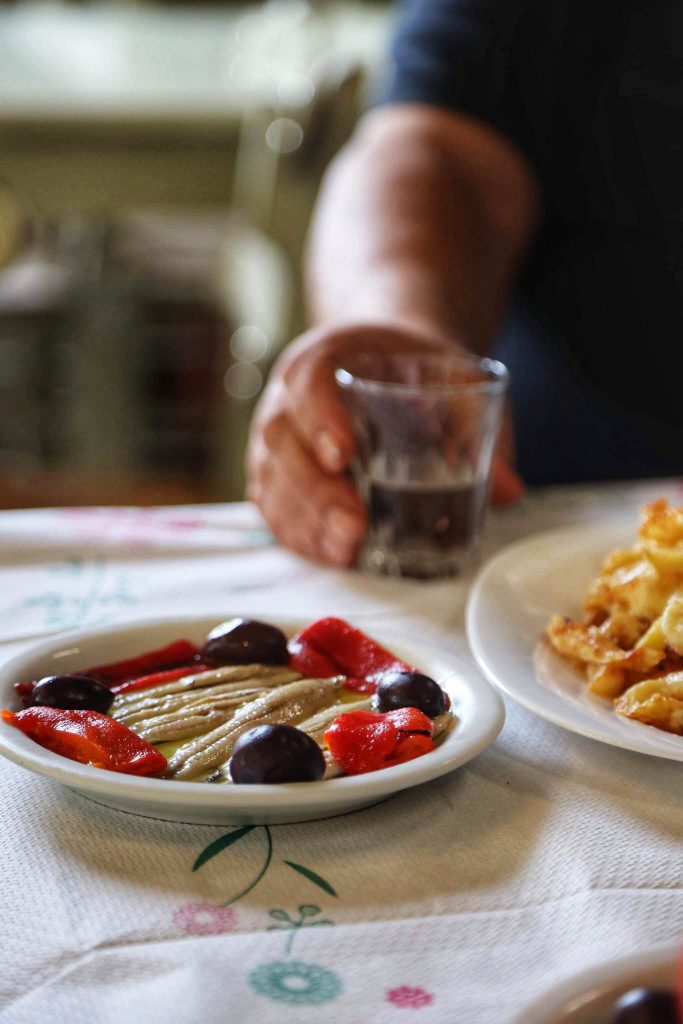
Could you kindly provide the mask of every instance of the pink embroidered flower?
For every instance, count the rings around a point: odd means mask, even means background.
[[[200,517],[170,517],[162,510],[155,508],[111,507],[74,507],[60,510],[61,516],[79,531],[79,537],[85,540],[94,541],[106,540],[141,548],[149,548],[164,542],[169,535],[188,535],[206,524]]]
[[[193,935],[216,935],[231,931],[236,927],[238,918],[234,910],[230,907],[207,903],[187,903],[180,907],[173,915],[174,924],[181,930]]]
[[[396,988],[389,990],[386,995],[387,1000],[392,1003],[397,1007],[417,1009],[432,1003],[434,998],[432,994],[419,987],[412,987],[403,985]]]

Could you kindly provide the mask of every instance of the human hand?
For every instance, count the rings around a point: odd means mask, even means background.
[[[355,562],[365,529],[366,510],[347,474],[355,449],[354,431],[349,416],[338,395],[333,371],[346,357],[371,348],[391,352],[453,352],[453,342],[424,335],[412,329],[374,324],[339,328],[316,328],[304,334],[287,349],[274,368],[253,419],[247,456],[250,498],[256,502],[274,535],[286,546],[307,557],[335,566],[349,566]],[[503,504],[512,504],[524,492],[522,483],[503,457],[495,458],[492,473],[492,501]]]

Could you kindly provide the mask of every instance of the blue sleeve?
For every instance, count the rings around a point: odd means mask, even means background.
[[[409,102],[427,104],[462,112],[491,126],[514,142],[539,170],[546,164],[559,78],[566,68],[566,53],[562,55],[566,32],[567,0],[408,0],[392,44],[388,79],[381,100],[392,103]]]

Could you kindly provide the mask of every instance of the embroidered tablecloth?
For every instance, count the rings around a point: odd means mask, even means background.
[[[110,810],[2,760],[0,764],[0,855],[2,866],[0,973],[0,1024],[138,1024],[202,1024],[298,1022],[503,1024],[541,990],[597,961],[682,939],[680,765],[603,745],[563,731],[508,701],[506,726],[493,746],[459,771],[356,814],[301,825],[231,828],[170,824]],[[339,614],[372,631],[374,623],[444,646],[467,671],[476,671],[468,654],[462,618],[470,577],[432,584],[397,582],[316,567],[277,547],[251,505],[240,504],[159,509],[80,509],[0,513],[0,656],[3,660],[41,636],[72,628],[172,613],[304,617]],[[485,552],[538,529],[611,519],[632,521],[642,503],[662,494],[681,503],[683,487],[671,482],[538,490],[513,509],[490,515]]]

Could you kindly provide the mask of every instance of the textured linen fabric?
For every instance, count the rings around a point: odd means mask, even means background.
[[[392,1024],[408,1019],[433,1024],[505,1024],[531,997],[588,965],[683,937],[683,900],[678,865],[683,827],[680,805],[680,764],[624,751],[565,732],[507,701],[507,724],[496,742],[468,766],[358,813],[319,822],[253,829],[193,872],[199,854],[232,829],[157,821],[108,809],[14,765],[0,760],[0,857],[3,865],[0,1024],[121,1024],[125,1021],[190,1024],[317,1022]],[[3,513],[0,518],[0,656],[7,657],[31,643],[25,637],[72,625],[199,611],[313,617],[325,613],[345,614],[372,632],[372,624],[444,646],[463,670],[474,671],[463,634],[463,611],[469,578],[432,584],[402,583],[317,568],[273,546],[254,509],[239,505],[179,510]],[[538,491],[516,508],[490,517],[486,551],[536,529],[612,518],[633,522],[643,502],[661,494],[680,500],[681,485],[654,483],[636,487],[578,488]],[[113,581],[128,580],[116,599]],[[84,547],[84,517],[91,525]]]
[[[520,470],[531,484],[680,473],[683,411],[678,392],[683,370],[683,204],[681,197],[683,98],[680,70],[683,59],[683,5],[674,0],[469,0],[410,0],[394,41],[391,66],[384,97],[389,102],[427,104],[467,114],[500,132],[525,156],[536,173],[542,196],[542,221],[518,287],[515,308],[498,353],[512,370],[512,395],[516,410]]]

